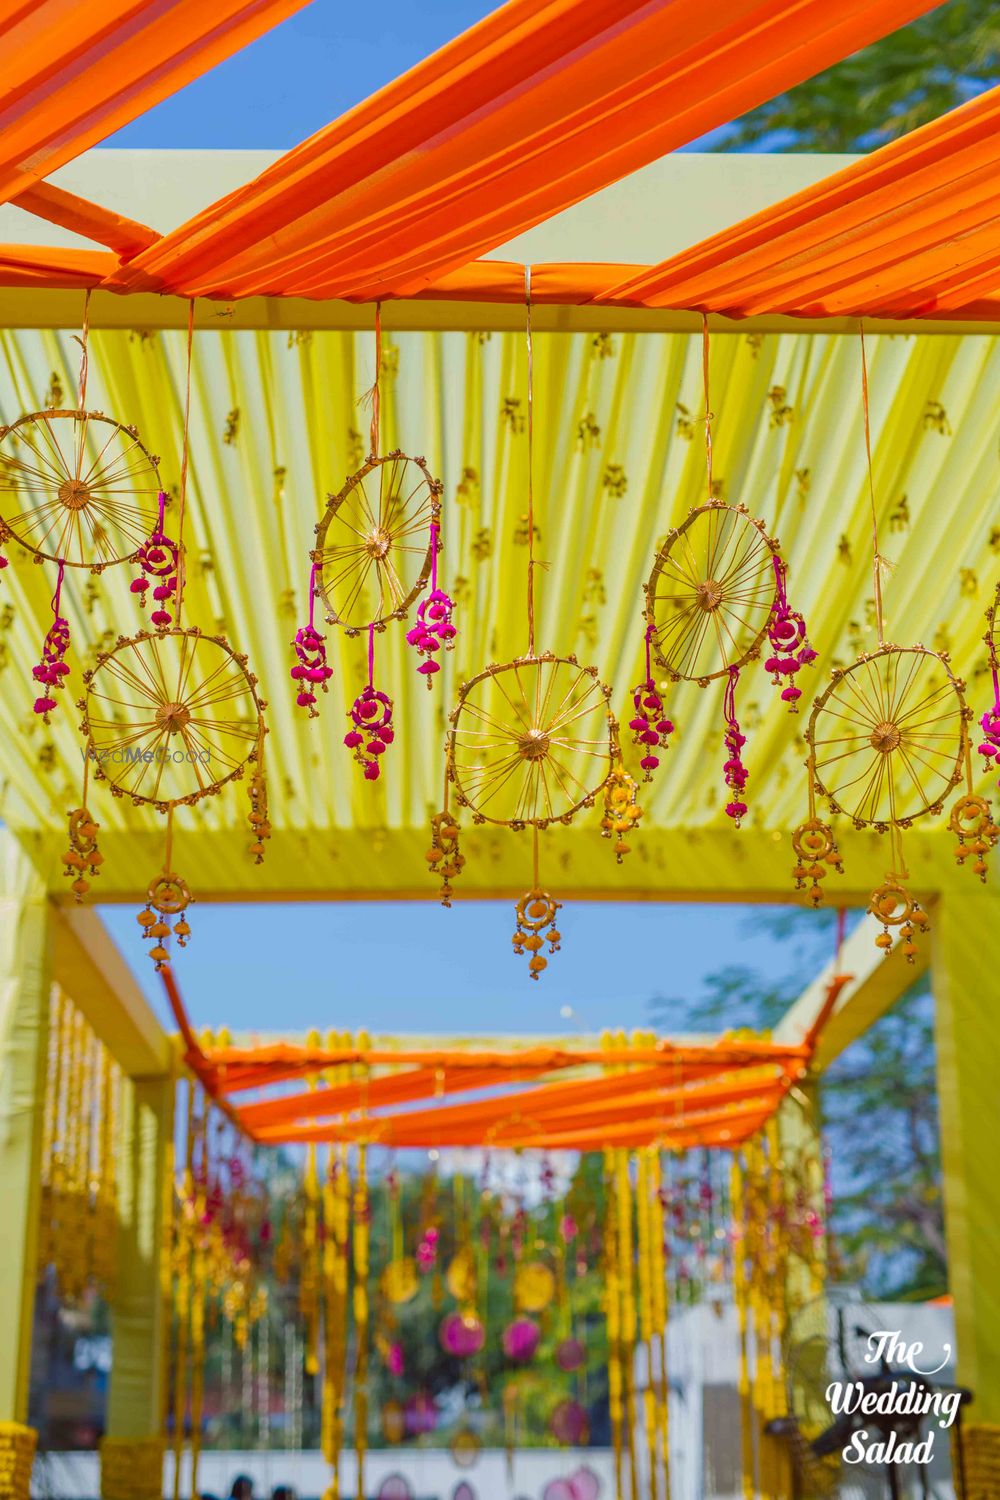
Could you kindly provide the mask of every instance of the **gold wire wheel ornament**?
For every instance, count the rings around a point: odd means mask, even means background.
[[[316,528],[316,546],[312,554],[315,571],[315,589],[325,608],[327,622],[341,626],[351,637],[372,626],[381,631],[391,620],[402,620],[428,583],[437,546],[443,487],[431,474],[423,457],[409,457],[397,450],[381,457],[372,455],[329,502]]]
[[[844,669],[835,669],[824,691],[815,701],[805,735],[812,754],[812,771],[816,787],[834,812],[849,817],[857,828],[871,827],[883,833],[894,827],[907,829],[917,818],[943,812],[944,800],[961,778],[971,710],[966,706],[962,684],[954,675],[946,657],[919,645],[904,647],[884,645]]]
[[[98,573],[115,564],[133,560],[156,526],[161,488],[157,457],[148,451],[134,428],[96,411],[55,409],[23,415],[0,429],[0,545],[14,541],[37,558]]]
[[[724,679],[723,777],[729,794],[723,810],[738,828],[747,812],[746,790],[750,774],[742,756],[747,737],[738,720],[737,691],[742,669],[761,656],[765,641],[770,649],[765,666],[789,711],[795,713],[802,691],[796,684],[797,674],[815,660],[803,615],[791,606],[786,591],[788,571],[778,543],[746,506],[718,499],[713,474],[712,410],[710,401],[708,320],[702,315],[702,360],[706,465],[706,502],[691,509],[681,524],[668,531],[655,556],[645,593],[644,676],[632,690],[633,715],[627,722],[647,781],[660,764],[659,750],[667,748],[676,726],[664,711],[663,684],[655,681],[654,664],[672,682],[688,681],[702,688]]]
[[[645,591],[650,644],[655,662],[673,681],[692,681],[704,687],[758,657],[778,600],[778,583],[773,559],[780,556],[778,545],[745,506],[712,501],[693,509],[679,527],[669,531],[656,557]]]
[[[259,759],[265,703],[258,697],[256,677],[249,671],[246,656],[237,653],[222,635],[207,635],[196,627],[176,628],[122,638],[85,673],[86,698],[80,702],[87,760],[97,778],[110,783],[113,795],[129,797],[135,805],[148,804],[162,812],[218,794],[227,783],[240,778]]]
[[[610,707],[611,690],[599,680],[596,667],[581,665],[574,655],[562,657],[547,652],[489,666],[462,686],[450,719],[446,772],[458,803],[470,811],[475,822],[488,822],[517,830],[569,823],[577,812],[594,805],[619,759],[618,723]]]
[[[883,644],[848,667],[835,669],[825,690],[816,698],[806,730],[811,818],[792,839],[800,858],[794,874],[800,889],[807,875],[811,878],[810,901],[818,906],[824,861],[842,869],[830,829],[814,817],[816,793],[827,800],[832,813],[849,818],[857,829],[870,828],[891,837],[893,867],[873,894],[868,909],[884,927],[876,943],[888,955],[893,945],[892,928],[897,930],[907,962],[915,961],[914,937],[927,928],[927,917],[907,887],[908,875],[902,851],[902,832],[919,819],[942,814],[946,797],[958,783],[969,764],[968,722],[972,715],[964,699],[964,684],[953,675],[947,656],[918,645],[905,647]],[[816,851],[813,863],[805,869],[802,849]]]

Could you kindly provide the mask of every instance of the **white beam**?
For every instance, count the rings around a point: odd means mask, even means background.
[[[54,953],[53,976],[128,1076],[135,1078],[160,1077],[169,1071],[171,1042],[148,1004],[133,974],[95,909],[75,905],[54,910]]]
[[[849,975],[850,979],[842,988],[821,1033],[814,1061],[816,1070],[823,1071],[854,1041],[879,1020],[926,970],[930,960],[930,942],[926,936],[918,944],[918,951],[913,964],[908,964],[898,944],[886,958],[873,942],[882,925],[867,915],[845,941],[837,958],[826,965],[789,1009],[774,1030],[774,1041],[791,1044],[801,1042],[819,1017],[827,998],[831,981],[837,975]]]

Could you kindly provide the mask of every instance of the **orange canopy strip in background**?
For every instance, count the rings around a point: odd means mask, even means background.
[[[357,1081],[240,1106],[241,1118],[252,1128],[324,1115],[344,1115],[360,1109],[368,1110],[435,1097],[446,1098],[454,1094],[509,1083],[532,1080],[553,1070],[542,1068],[525,1068],[513,1065],[492,1069],[412,1069],[387,1077]],[[697,1065],[673,1063],[670,1080],[686,1083],[731,1071],[731,1063]],[[624,1082],[631,1083],[638,1077],[662,1080],[662,1067],[651,1072],[623,1074]],[[599,1085],[592,1079],[588,1086],[592,1090]]]
[[[804,190],[652,268],[625,279],[594,300],[619,305],[623,301],[654,307],[685,308],[740,317],[766,312],[813,316],[916,317],[964,308],[984,297],[1000,297],[1000,216],[997,212],[997,182],[1000,171],[1000,91],[998,87]]]
[[[401,1147],[423,1138],[429,1129],[443,1133],[451,1140],[467,1130],[480,1142],[498,1120],[519,1116],[556,1133],[574,1126],[594,1128],[610,1121],[642,1120],[654,1117],[680,1127],[692,1112],[754,1099],[767,1099],[783,1089],[783,1077],[737,1079],[730,1075],[710,1085],[693,1088],[659,1088],[645,1080],[637,1087],[628,1087],[634,1081],[626,1076],[603,1081],[615,1084],[617,1092],[605,1090],[598,1094],[594,1080],[579,1081],[550,1090],[528,1089],[470,1103],[380,1116],[366,1115],[349,1123],[370,1131],[373,1139],[389,1138]],[[270,1125],[257,1117],[252,1122],[256,1138],[262,1142],[340,1135],[344,1121],[318,1116],[290,1127],[282,1122]]]
[[[585,1125],[575,1124],[566,1130],[554,1130],[532,1116],[529,1099],[522,1101],[525,1107],[497,1118],[485,1132],[479,1127],[442,1126],[429,1112],[422,1129],[402,1132],[394,1120],[350,1120],[340,1125],[302,1126],[275,1139],[262,1132],[260,1145],[295,1145],[333,1142],[373,1144],[395,1149],[419,1149],[441,1147],[473,1149],[478,1147],[516,1149],[529,1146],[547,1149],[598,1149],[607,1144],[641,1144],[659,1140],[666,1144],[685,1142],[691,1145],[705,1144],[708,1132],[718,1132],[726,1141],[739,1139],[747,1122],[762,1123],[776,1110],[784,1091],[775,1090],[771,1095],[758,1095],[750,1104],[736,1102],[673,1118],[651,1110],[643,1118],[623,1120],[615,1116]]]
[[[127,258],[154,243],[160,238],[158,231],[111,211],[100,207],[81,197],[46,183],[41,183],[19,194],[12,201],[15,206],[34,215],[109,248],[121,258]]]
[[[758,1037],[724,1036],[713,1042],[678,1044],[666,1039],[653,1046],[615,1045],[606,1048],[535,1046],[500,1049],[486,1047],[442,1048],[312,1047],[280,1042],[248,1048],[211,1046],[204,1049],[205,1062],[212,1067],[230,1069],[242,1063],[256,1064],[299,1065],[309,1072],[321,1072],[332,1067],[348,1064],[371,1067],[412,1065],[433,1068],[527,1066],[553,1069],[591,1064],[610,1065],[642,1064],[664,1066],[686,1061],[743,1063],[764,1060],[784,1061],[808,1056],[808,1045],[777,1043]]]
[[[450,1097],[454,1094],[510,1083],[530,1082],[539,1077],[537,1071],[511,1069],[465,1070],[458,1074],[432,1074],[421,1079],[415,1071],[392,1078],[287,1096],[241,1107],[240,1115],[252,1129],[277,1126],[309,1119],[330,1118],[361,1110],[369,1114],[391,1103],[408,1103]],[[614,1078],[589,1078],[534,1086],[530,1092],[533,1112],[586,1098],[588,1104],[626,1093],[632,1095],[641,1090],[661,1091],[664,1081],[662,1068],[617,1074]],[[690,1082],[689,1075],[682,1077],[679,1064],[676,1078],[672,1071],[668,1080],[676,1086]],[[728,1064],[707,1071],[711,1078],[733,1072]],[[480,1103],[485,1118],[495,1111],[496,1099]]]
[[[730,0],[714,8],[698,0],[512,0],[460,37],[288,154],[262,174],[142,252],[106,284],[113,289],[172,291],[188,296],[240,297],[264,294],[364,300],[414,294],[528,228],[795,84],[934,7],[936,0]]]
[[[0,101],[0,202],[8,201],[204,73],[302,7],[303,0],[145,0],[0,0],[0,54],[3,60],[3,95]]]

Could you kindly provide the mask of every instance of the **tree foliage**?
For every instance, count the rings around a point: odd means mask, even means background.
[[[884,1017],[841,1056],[823,1076],[820,1092],[825,1140],[830,1149],[834,1202],[832,1224],[840,1278],[858,1283],[868,1296],[927,1297],[944,1293],[947,1282],[936,1095],[932,996],[924,983],[919,983]],[[831,926],[811,914],[792,909],[772,916],[756,915],[755,923],[764,923],[782,954],[786,966],[777,979],[765,979],[747,966],[730,965],[708,976],[702,994],[691,1001],[652,1001],[653,1015],[672,1027],[711,1031],[744,1027],[766,1030],[774,1026],[829,952]]]
[[[938,117],[995,84],[1000,76],[1000,9],[990,0],[953,0],[743,116],[722,139],[722,149],[739,150],[753,148],[825,152],[865,152],[894,139]]]

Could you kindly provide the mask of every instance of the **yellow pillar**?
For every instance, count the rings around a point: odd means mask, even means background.
[[[52,945],[50,911],[43,884],[13,837],[0,829],[0,1203],[0,1329],[0,1500],[27,1497],[36,1434],[26,1426],[39,1228],[41,1147],[47,1058]]]
[[[158,1500],[162,1494],[163,1428],[166,1322],[161,1280],[161,1257],[164,1228],[164,1178],[169,1169],[169,1146],[173,1132],[173,1080],[169,1076],[130,1080],[123,1092],[119,1166],[120,1220],[115,1298],[112,1310],[112,1368],[109,1392],[107,1430],[101,1449],[101,1493],[105,1500]]]
[[[1000,1137],[1000,1091],[997,1080],[1000,1051],[1000,898],[996,886],[957,881],[947,887],[932,918],[932,984],[935,997],[938,1085],[949,1280],[954,1306],[959,1381],[975,1392],[966,1429],[969,1474],[1000,1473],[1000,1280],[1000,1181],[996,1169],[996,1143]]]

